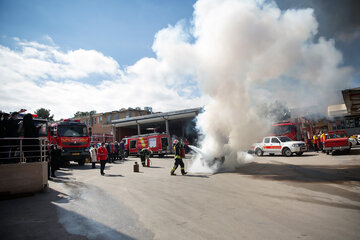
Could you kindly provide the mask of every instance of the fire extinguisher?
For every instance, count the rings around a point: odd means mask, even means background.
[[[146,162],[146,166],[149,167],[150,167],[150,159],[148,158]]]

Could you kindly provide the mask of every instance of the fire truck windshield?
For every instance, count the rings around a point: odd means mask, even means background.
[[[87,131],[87,130],[86,126],[58,126],[58,136],[63,137],[84,137],[88,136]]]
[[[273,126],[273,133],[276,135],[282,135],[292,132],[292,130],[293,126],[291,125],[275,125],[277,126]]]

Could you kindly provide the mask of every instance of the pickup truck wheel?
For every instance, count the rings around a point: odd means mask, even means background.
[[[297,152],[296,155],[298,156],[300,156],[304,153],[302,152]]]
[[[289,148],[285,148],[282,152],[283,155],[287,157],[290,157],[292,154],[291,150]]]
[[[258,147],[255,151],[255,154],[258,156],[263,156],[263,151],[259,148]]]

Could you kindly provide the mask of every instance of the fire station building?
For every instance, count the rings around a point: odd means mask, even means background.
[[[187,109],[181,110],[162,113],[157,113],[146,115],[127,118],[114,120],[112,122],[114,137],[115,141],[120,141],[125,137],[130,136],[157,132],[160,133],[166,133],[168,136],[168,147],[173,138],[178,137],[188,140],[190,144],[194,144],[196,142],[198,135],[196,129],[195,117],[202,111],[202,108],[193,108],[191,109]]]

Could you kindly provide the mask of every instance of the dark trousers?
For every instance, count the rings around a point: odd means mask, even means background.
[[[145,166],[145,155],[141,155],[140,157],[142,165]]]
[[[55,177],[55,171],[59,168],[58,164],[58,160],[56,159],[52,159],[50,163],[51,171],[51,177]]]
[[[100,173],[103,174],[104,174],[105,164],[106,166],[106,160],[100,160],[101,168],[100,169]]]
[[[92,168],[95,169],[96,167],[96,163],[94,162],[92,162]]]
[[[176,160],[175,158],[175,163],[173,169],[172,168],[171,173],[174,173],[178,166],[180,165],[181,167],[181,173],[184,174],[185,172],[184,167],[184,163],[182,159],[183,158],[177,158]]]

